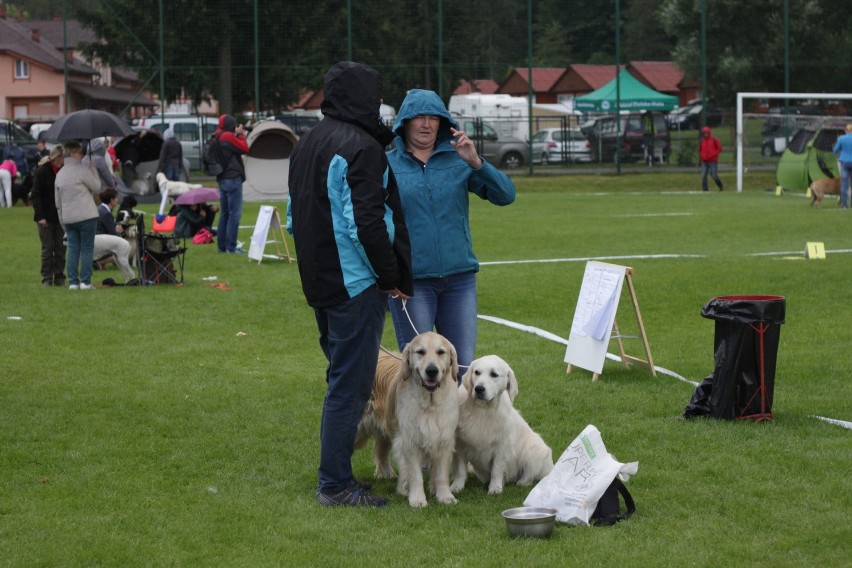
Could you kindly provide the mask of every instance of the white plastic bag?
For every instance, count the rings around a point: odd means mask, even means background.
[[[556,463],[553,470],[538,483],[529,494],[523,504],[532,507],[549,507],[557,510],[556,520],[568,524],[588,524],[597,504],[604,492],[617,476],[623,482],[638,471],[638,462],[622,463],[618,461],[606,450],[599,431],[594,425],[588,425],[571,443]]]

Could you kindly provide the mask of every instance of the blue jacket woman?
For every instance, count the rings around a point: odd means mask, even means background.
[[[400,350],[417,334],[434,329],[449,339],[456,348],[460,365],[467,366],[473,358],[476,339],[477,307],[475,275],[480,267],[473,250],[469,219],[469,200],[471,194],[500,206],[514,202],[516,191],[510,177],[479,157],[474,144],[454,120],[437,94],[428,90],[411,89],[403,102],[393,128],[396,137],[387,156],[399,188],[411,243],[415,295],[404,304],[399,298],[389,300]]]

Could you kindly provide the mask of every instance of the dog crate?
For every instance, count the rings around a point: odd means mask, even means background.
[[[182,285],[184,281],[184,271],[186,247],[185,240],[171,235],[155,233],[147,233],[145,227],[144,216],[140,214],[137,219],[137,236],[140,279],[143,285],[168,284],[175,284]]]

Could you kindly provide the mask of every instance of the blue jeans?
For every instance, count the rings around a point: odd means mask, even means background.
[[[67,247],[66,268],[69,284],[73,285],[86,284],[91,284],[94,244],[97,225],[97,218],[64,225],[67,238]]]
[[[718,176],[717,172],[718,164],[717,162],[710,162],[702,161],[702,191],[708,191],[708,183],[707,178],[709,173],[720,190],[723,188],[722,182]]]
[[[243,190],[241,178],[227,178],[219,181],[220,195],[220,214],[217,235],[217,244],[220,252],[234,252],[237,247],[237,238],[243,207]]]
[[[357,427],[371,394],[385,318],[386,295],[373,286],[353,298],[335,306],[314,310],[320,335],[320,345],[328,361],[326,372],[327,389],[323,404],[320,433],[321,444],[318,491],[327,494],[333,494],[343,490],[355,480],[351,464]]]
[[[456,349],[459,363],[459,381],[473,359],[476,345],[477,325],[477,301],[475,272],[467,272],[443,278],[418,279],[414,281],[414,296],[405,303],[411,322],[403,309],[402,299],[388,299],[395,330],[398,346],[401,350],[419,333],[433,330],[447,338]]]
[[[840,187],[841,207],[846,208],[849,204],[849,194],[852,189],[852,166],[852,162],[846,162],[840,161],[839,163],[840,167],[841,181]]]
[[[172,163],[167,163],[164,167],[164,173],[168,180],[173,181],[180,181],[181,168],[178,164]]]

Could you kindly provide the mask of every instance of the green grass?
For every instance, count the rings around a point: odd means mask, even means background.
[[[616,458],[641,463],[629,486],[638,506],[635,517],[612,528],[558,527],[549,541],[509,540],[499,511],[521,504],[530,488],[509,486],[502,496],[491,496],[474,480],[459,496],[459,505],[411,510],[390,481],[378,481],[376,491],[391,497],[391,507],[377,511],[320,508],[315,502],[319,412],[324,391],[323,364],[312,314],[304,301],[295,264],[216,254],[215,246],[191,246],[186,256],[186,286],[102,289],[87,293],[39,286],[39,244],[30,208],[0,209],[0,240],[3,244],[0,313],[0,563],[5,566],[522,566],[726,566],[845,566],[850,554],[850,431],[815,419],[814,415],[850,420],[852,317],[848,305],[850,262],[852,245],[849,214],[827,205],[815,211],[801,195],[774,196],[772,173],[749,175],[745,192],[699,193],[698,173],[517,178],[518,202],[504,209],[473,202],[471,214],[476,249],[481,262],[697,254],[696,258],[625,258],[611,261],[633,267],[636,291],[656,364],[697,382],[713,370],[713,323],[698,314],[713,296],[728,294],[779,294],[787,297],[787,319],[781,330],[772,424],[679,419],[694,387],[671,377],[607,361],[598,383],[583,369],[566,374],[563,345],[486,321],[479,322],[478,354],[498,353],[512,365],[521,383],[516,405],[558,455],[587,424],[596,424]],[[585,265],[583,260],[483,266],[478,278],[480,313],[534,326],[567,338]],[[807,241],[823,241],[830,254],[824,261],[801,259]],[[369,451],[361,451],[353,460],[357,476],[372,479]],[[231,291],[215,289],[202,279],[211,275],[229,284]],[[258,205],[247,203],[243,224],[253,226]],[[622,301],[622,328],[632,324]],[[95,272],[97,283],[119,272]],[[389,320],[383,343],[393,345]],[[639,346],[627,341],[628,353],[641,354]]]

